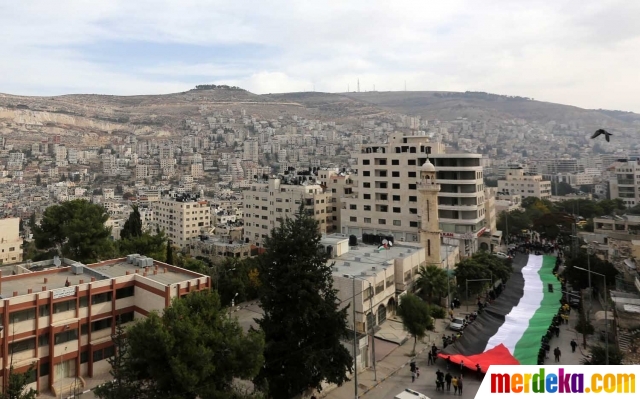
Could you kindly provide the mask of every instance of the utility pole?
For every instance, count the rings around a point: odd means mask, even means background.
[[[352,297],[353,315],[353,323],[354,337],[353,348],[354,370],[354,388],[355,394],[354,399],[358,399],[358,380],[357,375],[358,377],[357,370],[357,338],[356,321],[355,298],[355,278],[352,277],[352,285],[353,293]]]

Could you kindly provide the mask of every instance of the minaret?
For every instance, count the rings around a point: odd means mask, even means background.
[[[419,168],[420,177],[420,181],[418,186],[420,206],[420,242],[425,249],[426,261],[426,265],[441,265],[440,253],[441,249],[440,241],[441,234],[439,226],[438,207],[438,193],[440,190],[440,186],[436,181],[436,173],[434,165],[427,159],[425,163]]]

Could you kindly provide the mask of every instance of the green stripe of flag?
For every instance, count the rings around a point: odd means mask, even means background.
[[[538,273],[542,282],[542,287],[544,295],[540,306],[529,321],[529,324],[523,336],[516,345],[514,353],[514,357],[523,365],[536,365],[542,337],[547,331],[560,306],[561,292],[561,284],[553,274],[556,258],[552,256],[544,255],[542,266]],[[548,287],[549,283],[553,285],[553,293],[549,292]]]

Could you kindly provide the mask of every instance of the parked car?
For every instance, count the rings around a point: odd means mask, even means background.
[[[496,252],[495,254],[498,258],[505,259],[511,259],[511,256],[508,255],[502,252]]]
[[[460,318],[454,318],[451,322],[449,326],[450,329],[454,331],[460,331],[464,329],[465,325],[466,324],[464,319]]]

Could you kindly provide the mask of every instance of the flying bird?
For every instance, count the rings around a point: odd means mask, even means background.
[[[603,134],[605,135],[605,138],[607,142],[610,142],[610,137],[612,134],[603,129],[598,129],[591,137],[591,139],[594,139],[599,136]]]

